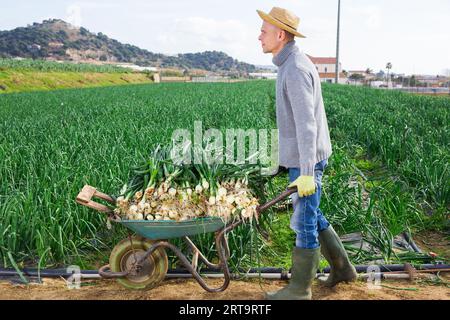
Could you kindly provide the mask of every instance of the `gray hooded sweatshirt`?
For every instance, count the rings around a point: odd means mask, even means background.
[[[291,40],[283,48],[272,60],[278,68],[276,87],[276,107],[279,149],[279,165],[288,168],[300,168],[300,175],[313,176],[315,164],[329,157],[332,153],[332,149],[327,121],[321,90],[321,82],[316,68],[309,58],[295,46],[295,41]]]

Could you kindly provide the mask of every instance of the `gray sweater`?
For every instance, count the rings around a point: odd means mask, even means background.
[[[316,68],[309,58],[295,46],[294,40],[286,44],[280,52],[273,58],[273,62],[278,68],[276,87],[276,107],[279,149],[279,165],[289,168],[294,167],[300,168],[301,175],[313,176],[315,164],[329,157],[332,151],[328,126],[321,90],[321,82]]]

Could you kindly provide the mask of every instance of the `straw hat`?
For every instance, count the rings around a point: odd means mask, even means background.
[[[277,7],[273,7],[271,11],[267,14],[261,11],[262,10],[257,10],[257,12],[262,19],[267,22],[280,28],[293,34],[298,37],[307,38],[297,31],[300,19],[296,15],[289,11],[285,9]]]

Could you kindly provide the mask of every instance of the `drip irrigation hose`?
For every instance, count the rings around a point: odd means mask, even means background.
[[[233,274],[233,278],[256,277],[260,277],[268,279],[288,279],[290,274],[287,270],[279,268],[273,268],[267,267],[265,268],[253,268],[245,270],[239,270],[241,273]],[[55,278],[68,278],[74,274],[66,269],[22,269],[21,271],[23,275],[28,277]],[[405,265],[401,264],[390,264],[386,265],[376,265],[381,273],[392,272],[398,272],[405,271]],[[416,270],[446,270],[450,269],[450,264],[423,264],[415,266]],[[170,269],[167,274],[166,278],[189,278],[193,276],[185,269]],[[97,270],[80,270],[80,277],[83,279],[97,279],[101,278]],[[9,268],[0,268],[0,278],[5,277],[12,277],[19,276],[19,274],[15,269]],[[213,278],[214,277],[220,277],[224,274],[212,269],[201,269],[200,272],[202,276]],[[367,274],[369,266],[373,270],[374,265],[359,265],[355,266],[357,273]],[[329,273],[330,269],[329,266],[322,271],[318,271],[318,274],[323,275]]]
[[[356,273],[365,273],[369,267],[373,268],[375,266],[379,268],[380,272],[403,271],[405,270],[405,264],[387,264],[385,265],[355,265]],[[264,268],[260,268],[240,269],[239,272],[242,273],[280,273],[287,272],[287,270],[280,268],[266,267]],[[429,264],[413,265],[417,270],[438,269],[446,269],[450,268],[450,264],[443,264],[439,263],[437,264]],[[172,269],[167,272],[170,273],[189,273],[186,269]],[[213,273],[218,271],[218,269],[201,269],[201,273]],[[321,273],[330,273],[330,267],[325,267]]]

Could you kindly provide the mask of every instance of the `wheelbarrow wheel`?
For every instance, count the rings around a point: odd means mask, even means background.
[[[111,272],[116,272],[133,271],[127,276],[116,280],[125,287],[131,289],[150,289],[155,287],[161,283],[164,279],[168,269],[168,258],[164,248],[160,247],[155,250],[144,262],[142,266],[139,270],[132,270],[136,260],[140,259],[145,253],[155,242],[151,240],[140,237],[132,237],[132,245],[129,238],[124,239],[115,246],[112,251],[109,260]]]

